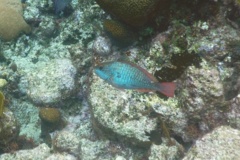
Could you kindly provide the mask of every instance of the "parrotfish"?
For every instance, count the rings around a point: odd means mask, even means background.
[[[144,92],[157,91],[158,91],[165,95],[169,97],[173,97],[176,86],[177,85],[173,82],[158,82],[158,80],[146,70],[139,66],[130,62],[120,61],[115,61],[111,62],[106,62],[98,65],[94,67],[94,71],[97,75],[108,83],[115,87],[122,89],[132,89]]]

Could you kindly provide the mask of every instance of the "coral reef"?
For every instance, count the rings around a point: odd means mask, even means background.
[[[4,0],[1,0],[0,3],[0,26],[0,37],[2,40],[9,41],[14,39],[19,36],[20,33],[22,32],[29,33],[31,32],[31,28],[30,27],[24,20],[22,16],[22,8],[21,10],[22,4],[18,1],[16,1],[8,2]],[[7,22],[9,23],[6,23]]]
[[[6,42],[0,41],[0,80],[4,86],[1,90],[7,98],[7,106],[12,112],[6,110],[0,119],[1,152],[0,159],[101,159],[115,159],[119,160],[130,159],[179,159],[183,158],[187,159],[198,157],[206,159],[205,155],[224,157],[225,152],[232,160],[238,148],[240,123],[239,66],[239,7],[236,0],[225,0],[221,1],[209,0],[181,1],[151,0],[78,0],[66,1],[69,5],[71,14],[65,15],[65,10],[56,16],[53,11],[54,5],[53,1],[40,1],[32,0],[24,1],[24,11],[19,0],[0,0],[0,6],[14,12],[31,25],[32,31],[30,36],[23,34],[14,41]],[[177,85],[174,98],[168,98],[158,93],[143,93],[130,90],[119,90],[109,85],[99,78],[91,71],[98,63],[115,60],[123,60],[130,61],[144,68],[152,74],[160,81],[175,81]],[[114,46],[114,41],[127,44],[123,48]],[[112,34],[112,39],[106,38],[106,29]],[[228,141],[232,141],[233,146],[229,146]],[[224,125],[229,126],[217,128]],[[103,24],[103,19],[107,19]]]

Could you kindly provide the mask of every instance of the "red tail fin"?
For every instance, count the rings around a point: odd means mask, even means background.
[[[157,90],[163,94],[169,97],[173,97],[174,96],[174,92],[176,88],[176,83],[172,82],[164,82],[162,83],[158,83],[158,87],[159,86]]]

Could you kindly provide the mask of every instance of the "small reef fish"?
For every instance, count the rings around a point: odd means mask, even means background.
[[[173,97],[176,86],[177,85],[173,82],[158,82],[158,80],[146,70],[130,62],[118,61],[112,61],[114,62],[109,62],[103,63],[94,67],[94,72],[101,78],[107,82],[115,87],[122,89],[133,89],[144,92],[154,91],[158,91],[165,95],[169,97]]]
[[[53,0],[53,4],[55,12],[55,14],[58,14],[62,11],[68,6],[71,1],[72,0]]]

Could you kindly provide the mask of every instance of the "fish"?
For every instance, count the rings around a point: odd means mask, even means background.
[[[62,11],[68,6],[71,1],[72,0],[53,0],[53,4],[55,12],[55,14],[58,14]]]
[[[124,89],[130,89],[137,90],[143,92],[147,92],[156,91],[160,92],[166,96],[168,97],[172,97],[174,96],[174,92],[176,88],[176,83],[172,82],[160,82],[151,74],[146,70],[139,66],[131,62],[123,61],[110,61],[112,62],[107,62],[99,64],[93,68],[96,75],[111,85],[117,88]]]

